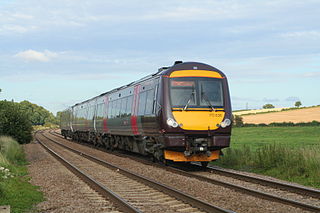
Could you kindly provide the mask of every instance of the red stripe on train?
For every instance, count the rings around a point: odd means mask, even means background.
[[[138,135],[139,134],[137,120],[137,109],[138,105],[139,91],[140,85],[138,85],[134,87],[134,93],[132,108],[131,125],[132,131],[134,135]]]
[[[135,135],[139,134],[137,123],[137,116],[131,116],[131,123],[133,134]]]
[[[104,120],[103,118],[103,128],[104,132],[108,132],[107,121],[106,117]]]

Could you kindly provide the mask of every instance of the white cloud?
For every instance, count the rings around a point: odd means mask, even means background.
[[[320,71],[316,72],[307,72],[302,75],[302,77],[309,78],[319,78],[320,76]]]
[[[35,26],[25,26],[19,25],[13,24],[15,25],[6,25],[0,26],[0,34],[18,33],[25,33],[32,30],[37,29],[37,27]]]
[[[249,9],[242,5],[235,3],[231,5],[224,2],[211,2],[211,3],[200,6],[191,5],[187,6],[169,7],[169,9],[165,9],[153,11],[146,13],[142,15],[142,19],[149,20],[164,20],[162,19],[179,21],[198,20],[214,20],[229,19],[242,18],[248,16],[248,14],[246,11]]]
[[[315,39],[320,38],[320,31],[316,31],[312,30],[313,31],[305,31],[289,32],[280,34],[281,37],[288,38],[296,38],[311,39]]]
[[[17,19],[24,20],[29,20],[34,18],[34,16],[32,15],[20,13],[15,13],[11,15],[12,17]]]
[[[266,102],[279,102],[279,99],[277,98],[263,98],[263,100],[261,101]]]
[[[17,53],[14,57],[20,58],[26,61],[34,61],[47,62],[54,58],[58,56],[58,54],[57,53],[46,50],[43,52],[41,52],[29,49],[29,50],[24,51]]]
[[[291,96],[292,97],[287,97],[285,100],[285,101],[290,102],[300,101],[299,100],[301,99],[299,97]]]

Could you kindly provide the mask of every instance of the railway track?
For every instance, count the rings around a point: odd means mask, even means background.
[[[109,189],[107,188],[97,181],[93,179],[64,158],[44,143],[43,140],[40,140],[36,132],[35,136],[36,140],[52,155],[59,161],[69,170],[77,176],[82,180],[89,186],[94,190],[96,191],[107,200],[111,200],[121,212],[140,213],[141,211],[133,206]]]
[[[289,191],[297,194],[304,195],[320,199],[320,190],[290,184],[266,179],[258,177],[242,174],[235,172],[212,166],[207,167],[207,171],[221,175],[228,177],[230,177],[245,181],[259,184],[271,187]],[[196,164],[198,167],[201,166]]]
[[[308,200],[308,198],[301,198],[300,191],[296,192],[290,187],[291,197],[299,198],[299,200],[295,200],[287,197],[288,193],[284,189],[280,189],[281,193],[276,187],[277,184],[273,185],[269,182],[267,187],[263,187],[256,184],[249,183],[245,184],[241,182],[230,179],[229,180],[225,178],[219,177],[215,174],[210,172],[216,170],[211,170],[210,167],[208,172],[202,172],[204,171],[194,173],[186,172],[180,169],[172,168],[168,168],[173,172],[193,178],[206,182],[218,185],[232,189],[264,199],[281,203],[314,212],[320,212],[320,200],[318,199],[318,206],[309,204],[304,200]],[[266,185],[261,178],[259,184]],[[268,187],[272,187],[274,189],[270,190]],[[259,187],[259,190],[254,189]]]
[[[94,188],[107,197],[111,195],[122,211],[127,212],[208,212],[231,213],[232,211],[223,209],[208,203],[201,201],[196,198],[185,194],[173,188],[164,185],[109,163],[90,155],[80,152],[51,139],[41,133],[36,133],[36,139],[60,160],[78,175],[81,175],[82,179],[89,180],[89,185],[95,185]],[[60,151],[53,151],[53,149],[58,150]],[[62,146],[64,149],[60,150]]]
[[[194,178],[199,180],[229,188],[245,193],[265,199],[289,205],[313,212],[320,212],[320,199],[320,191],[304,187],[297,186],[289,184],[268,180],[262,178],[254,177],[247,175],[240,174],[233,172],[229,172],[219,168],[209,167],[207,171],[197,172],[187,172],[180,169],[169,167],[163,167],[168,171],[189,177]],[[221,178],[221,176],[231,178],[242,181],[241,185],[237,184],[231,183],[236,181],[230,180],[225,180],[229,178]],[[133,159],[141,162],[147,164],[151,164],[142,159],[130,156]],[[313,203],[317,203],[319,205],[310,204],[305,200],[313,199]],[[270,187],[279,195],[275,195],[274,192],[268,193]],[[291,193],[291,197],[297,197],[300,199],[296,200],[286,196]],[[253,188],[261,188],[267,192],[259,191]],[[193,167],[198,167],[200,166],[194,165],[190,165]],[[242,185],[250,185],[244,188]],[[266,186],[264,189],[260,186]],[[57,135],[58,137],[57,133],[51,133]]]

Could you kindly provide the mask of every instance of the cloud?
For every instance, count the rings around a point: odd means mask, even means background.
[[[281,37],[288,38],[296,38],[301,39],[299,38],[308,39],[319,39],[320,37],[320,31],[316,31],[312,30],[313,31],[304,31],[288,32],[280,34]]]
[[[303,74],[302,77],[307,78],[319,78],[320,76],[320,72],[307,72]]]
[[[142,19],[151,20],[163,20],[163,19],[179,21],[196,20],[205,20],[220,19],[218,20],[225,19],[231,19],[240,17],[244,16],[244,13],[240,14],[235,12],[239,10],[238,4],[228,8],[224,5],[215,5],[218,7],[209,8],[197,7],[199,8],[193,7],[182,7],[172,8],[168,10],[156,11],[151,12],[153,13],[146,14],[142,16]]]
[[[52,59],[58,56],[58,54],[57,53],[46,50],[43,52],[41,52],[29,49],[29,50],[24,51],[20,52],[13,56],[22,59],[26,61],[35,61],[44,62],[48,62]]]
[[[14,24],[12,25],[6,25],[0,26],[0,34],[5,34],[16,33],[20,33],[20,34],[32,31],[33,30],[37,29],[37,27],[35,26],[26,26]]]
[[[288,97],[284,100],[290,102],[300,101],[300,98],[292,96],[290,97]]]
[[[279,99],[275,98],[265,98],[261,101],[266,102],[279,102]]]

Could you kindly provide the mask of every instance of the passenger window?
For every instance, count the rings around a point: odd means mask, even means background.
[[[122,98],[121,101],[121,103],[120,116],[123,117],[125,116],[126,110],[127,98]]]
[[[109,102],[108,115],[109,118],[113,118],[114,116],[114,101],[110,101],[112,102]]]
[[[98,105],[97,108],[97,113],[96,117],[98,117],[96,119],[98,120],[103,119],[103,112],[104,104],[102,103]]]
[[[121,100],[117,99],[119,100],[116,100],[116,105],[115,116],[116,118],[120,117],[120,110],[121,104]]]
[[[129,96],[127,101],[126,114],[129,116],[131,116],[132,105],[133,103],[132,104],[133,99],[133,96]]]
[[[94,106],[90,106],[88,107],[87,116],[87,120],[92,120],[93,119],[94,111]]]
[[[113,102],[112,115],[112,117],[115,118],[116,116],[117,106],[117,102],[115,99]]]
[[[147,92],[146,105],[145,114],[152,114],[153,108],[153,104],[154,100],[153,102],[154,96],[154,90],[152,89],[153,90],[148,90]]]
[[[139,96],[138,111],[138,115],[144,115],[145,108],[146,104],[146,92],[142,92],[142,94],[141,92]]]

